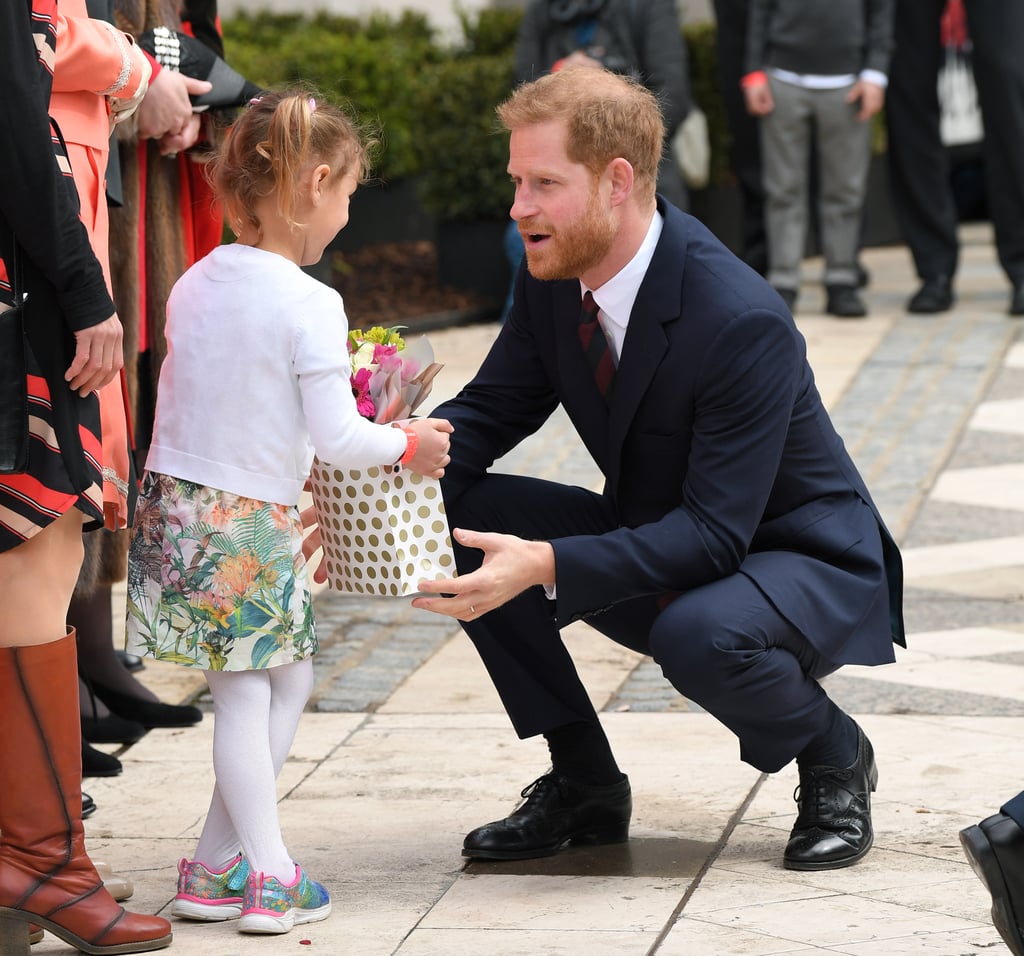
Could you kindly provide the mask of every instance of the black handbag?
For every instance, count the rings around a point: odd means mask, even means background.
[[[9,275],[15,305],[0,314],[0,474],[15,474],[25,472],[28,463],[29,421],[26,358],[26,345],[23,316],[24,300],[21,285],[20,264],[15,250]]]

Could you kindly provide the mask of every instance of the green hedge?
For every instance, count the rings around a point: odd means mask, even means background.
[[[383,144],[373,173],[385,182],[417,174],[423,207],[443,219],[505,218],[513,195],[506,172],[507,138],[498,127],[493,109],[510,92],[513,82],[513,54],[521,10],[489,7],[476,13],[459,12],[464,38],[454,46],[440,43],[424,15],[407,11],[398,18],[379,13],[363,19],[321,14],[244,13],[224,20],[223,26],[228,62],[259,85],[308,84],[341,102],[349,102],[363,123],[378,131]],[[714,24],[698,24],[685,28],[695,100],[707,114],[711,148],[711,183],[729,182],[729,140],[718,84]]]

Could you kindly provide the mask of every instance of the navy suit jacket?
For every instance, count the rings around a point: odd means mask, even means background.
[[[434,412],[456,425],[444,493],[452,500],[512,447],[539,428],[560,402],[605,477],[604,494],[613,502],[620,526],[611,532],[555,538],[557,620],[562,625],[639,596],[684,592],[737,573],[747,574],[777,609],[827,658],[837,663],[877,664],[894,660],[892,642],[905,643],[902,615],[902,572],[900,555],[821,401],[807,360],[805,343],[783,303],[764,279],[737,259],[700,222],[658,199],[665,226],[630,317],[610,404],[599,395],[576,335],[581,303],[578,280],[540,281],[519,270],[513,309],[476,376],[457,397]]]

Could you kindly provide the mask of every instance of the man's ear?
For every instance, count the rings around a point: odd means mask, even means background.
[[[610,200],[613,205],[618,205],[624,202],[631,194],[634,182],[634,172],[631,164],[623,158],[619,157],[612,160],[606,169],[606,174],[609,178],[611,185],[611,191]]]

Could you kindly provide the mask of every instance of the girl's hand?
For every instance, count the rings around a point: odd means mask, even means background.
[[[414,419],[403,424],[404,428],[409,429],[416,433],[419,440],[417,449],[410,461],[406,463],[406,467],[424,476],[439,479],[443,476],[445,467],[450,463],[450,435],[454,428],[448,420],[424,418],[426,419]]]

